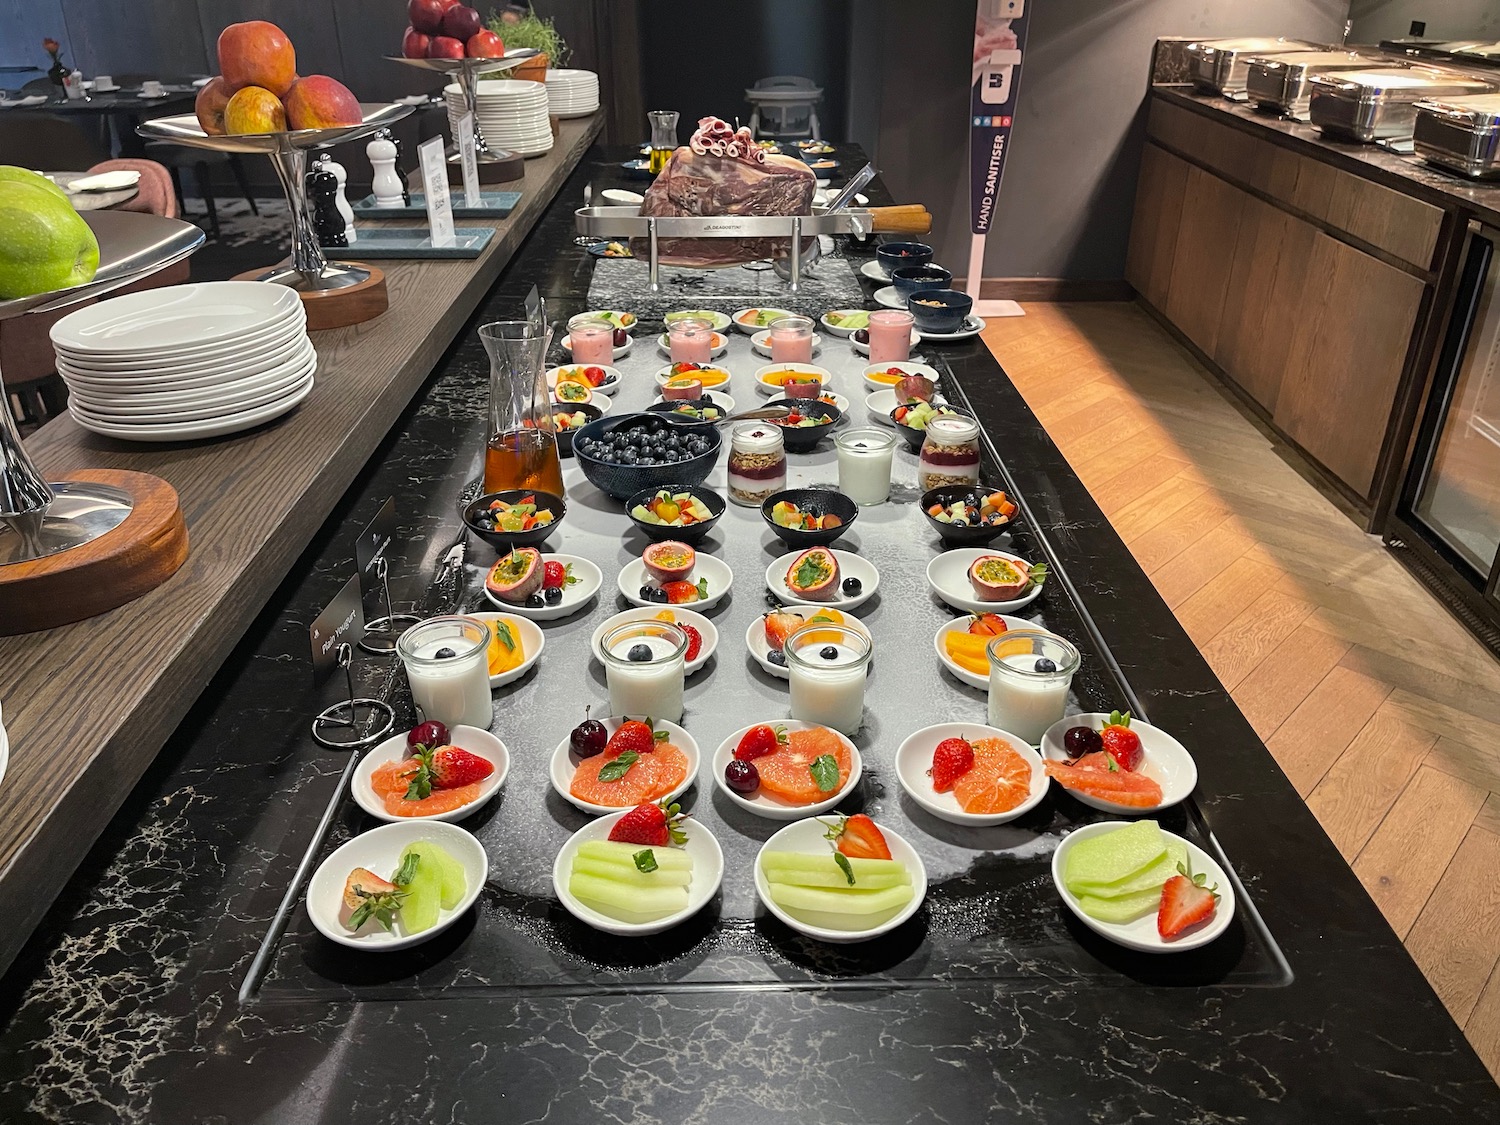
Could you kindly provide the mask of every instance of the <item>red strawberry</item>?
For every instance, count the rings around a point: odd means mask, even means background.
[[[696,659],[701,654],[703,641],[701,634],[695,627],[678,622],[678,626],[688,638],[688,644],[685,655],[685,661],[690,662]]]
[[[610,831],[608,837],[610,841],[658,847],[663,847],[686,843],[686,835],[679,826],[685,814],[680,814],[680,804],[664,805],[643,803],[625,813]]]
[[[772,651],[782,649],[789,635],[804,624],[803,619],[794,614],[776,611],[765,614],[765,631],[768,645]]]
[[[583,369],[583,375],[590,385],[594,387],[600,387],[606,380],[607,374],[600,366],[588,366]]]
[[[984,613],[976,616],[969,626],[968,633],[982,635],[998,635],[1007,632],[1007,627],[1004,621],[999,615],[992,613]]]
[[[1139,735],[1129,729],[1130,714],[1113,711],[1100,733],[1104,749],[1122,770],[1132,772],[1138,768],[1143,757],[1143,751]]]
[[[930,774],[935,792],[944,793],[952,790],[957,779],[973,768],[975,758],[973,746],[964,738],[955,737],[943,740],[935,747]]]
[[[1215,893],[1217,887],[1204,887],[1205,874],[1192,875],[1188,869],[1179,863],[1179,874],[1172,877],[1164,884],[1157,922],[1158,933],[1164,939],[1175,937],[1189,927],[1207,920],[1213,916],[1219,896]]]
[[[457,788],[483,780],[491,775],[495,768],[491,761],[473,753],[455,746],[440,747],[432,753],[430,766],[434,785],[439,788],[448,789]]]
[[[742,738],[734,753],[734,758],[743,761],[750,761],[769,754],[788,743],[787,733],[784,727],[773,728],[768,724],[761,724],[750,728]]]
[[[543,589],[562,588],[568,585],[575,584],[578,580],[572,573],[572,563],[565,565],[556,561],[546,561],[543,568]]]
[[[657,741],[666,741],[668,735],[666,731],[656,732],[652,721],[649,717],[645,722],[634,720],[625,720],[609,739],[604,751],[605,759],[612,759],[629,750],[640,754],[653,752]]]
[[[663,584],[662,588],[667,594],[669,604],[681,604],[707,598],[707,578],[700,578],[696,584],[685,580],[672,581]]]
[[[836,841],[837,850],[848,858],[891,859],[892,855],[883,835],[873,821],[866,814],[856,814],[845,818],[827,833],[826,838]]]

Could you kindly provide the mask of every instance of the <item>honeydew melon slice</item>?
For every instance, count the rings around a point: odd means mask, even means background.
[[[581,843],[576,854],[577,858],[584,858],[595,861],[628,866],[635,871],[634,855],[647,848],[642,845],[600,840],[592,840]],[[692,871],[692,859],[683,849],[669,847],[650,847],[659,870],[673,870]]]
[[[402,887],[406,897],[401,902],[399,914],[402,925],[409,935],[419,933],[432,927],[438,920],[442,895],[442,876],[438,864],[430,859],[424,848],[411,882]],[[411,845],[416,850],[423,845]]]
[[[845,872],[838,866],[831,853],[817,855],[805,853],[776,852],[763,857],[762,867],[768,882],[813,887],[846,888],[850,886]],[[911,884],[911,875],[904,865],[892,860],[854,859],[848,861],[855,878],[854,888],[873,890]]]
[[[1127,897],[1143,891],[1158,890],[1171,876],[1177,874],[1178,863],[1186,864],[1187,852],[1184,845],[1173,839],[1166,838],[1166,854],[1149,866],[1119,882],[1102,885],[1088,882],[1070,881],[1067,885],[1069,890],[1080,896],[1087,895],[1100,898],[1114,898]]]
[[[685,886],[665,886],[654,888],[642,888],[625,885],[612,879],[605,879],[575,872],[570,877],[568,886],[571,894],[602,913],[626,922],[641,922],[652,921],[685,910],[689,903],[689,894]]]
[[[431,841],[422,841],[408,845],[403,849],[402,858],[414,851],[419,853],[421,861],[437,872],[441,886],[440,899],[442,908],[451,910],[457,907],[467,891],[467,877],[462,864],[442,848]]]
[[[769,889],[771,900],[784,909],[798,913],[809,912],[832,915],[865,917],[899,909],[911,900],[915,890],[909,885],[867,891],[852,887],[826,889],[771,882]]]
[[[1124,924],[1158,910],[1162,897],[1160,886],[1112,898],[1101,898],[1086,894],[1077,896],[1079,907],[1092,918],[1107,923]]]
[[[660,868],[649,872],[640,871],[634,864],[627,865],[576,856],[572,866],[572,874],[582,874],[613,881],[623,886],[645,888],[669,886],[688,886],[692,880],[692,871]]]
[[[1156,863],[1166,854],[1165,840],[1157,823],[1151,820],[1142,820],[1126,826],[1080,840],[1069,851],[1063,880],[1069,887],[1085,884],[1104,886],[1120,883]]]

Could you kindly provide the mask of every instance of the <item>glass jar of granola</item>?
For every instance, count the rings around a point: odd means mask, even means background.
[[[749,506],[759,506],[767,497],[786,488],[787,469],[783,438],[780,427],[768,422],[748,422],[735,426],[732,432],[728,468],[728,485],[730,498],[737,503]]]
[[[922,491],[948,485],[970,485],[978,483],[980,466],[979,429],[977,421],[971,417],[955,414],[934,416],[927,421],[926,435],[920,452],[918,482]]]

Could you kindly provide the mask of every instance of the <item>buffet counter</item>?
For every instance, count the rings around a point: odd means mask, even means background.
[[[621,509],[566,464],[569,521],[557,530],[556,549],[588,549],[612,581],[585,613],[548,623],[545,654],[532,673],[497,692],[495,729],[511,744],[511,773],[502,794],[464,823],[493,858],[478,906],[428,943],[401,954],[349,950],[317,936],[299,894],[285,920],[276,909],[310,846],[316,859],[370,824],[339,792],[346,756],[313,745],[306,718],[337,696],[307,681],[307,623],[349,576],[351,540],[388,496],[400,514],[391,563],[398,601],[426,608],[440,561],[463,534],[457,503],[478,471],[486,432],[487,364],[474,327],[513,314],[535,283],[557,319],[585,310],[597,264],[573,243],[573,204],[586,184],[624,187],[617,149],[580,168],[407,413],[369,439],[374,454],[248,631],[221,636],[230,655],[0,985],[0,1119],[19,1122],[558,1120],[802,1122],[1172,1120],[1474,1123],[1500,1113],[1497,1088],[1372,903],[980,339],[930,348],[946,391],[980,417],[987,474],[1026,503],[1005,548],[1055,567],[1027,613],[1087,651],[1087,671],[1073,681],[1080,704],[1132,703],[1195,749],[1198,790],[1161,821],[1228,855],[1240,877],[1235,925],[1204,949],[1153,956],[1109,944],[1068,913],[1045,872],[1058,840],[1093,813],[1056,791],[1014,823],[979,830],[934,819],[903,797],[893,766],[897,744],[918,725],[981,719],[986,695],[941,670],[930,639],[953,616],[927,592],[922,574],[941,546],[916,505],[916,455],[899,450],[891,503],[864,510],[842,545],[881,567],[882,587],[857,614],[879,640],[858,743],[866,771],[847,807],[898,823],[932,863],[925,908],[894,932],[858,946],[810,942],[754,909],[745,859],[781,825],[737,810],[705,770],[683,802],[724,844],[723,890],[695,917],[651,939],[616,939],[572,920],[550,891],[555,842],[588,821],[544,781],[551,750],[605,690],[603,670],[588,658],[590,631],[625,603],[611,579],[642,548]],[[764,606],[761,569],[783,549],[753,509],[733,508],[704,544],[738,571],[731,596],[707,612],[718,628],[717,650],[687,686],[685,723],[709,749],[749,711],[784,715],[787,688],[764,672],[744,645]],[[358,688],[390,695],[403,721],[412,703],[390,660],[358,668]],[[496,552],[471,540],[459,604],[484,607],[483,576]],[[860,362],[844,340],[821,336],[823,354],[854,399]],[[638,354],[621,399],[643,400],[642,371],[662,361]],[[869,260],[869,249],[819,262],[824,279]],[[732,341],[735,375],[751,403],[747,340]],[[799,460],[797,473],[828,483],[831,452]],[[644,318],[634,349],[650,349],[660,324]]]
[[[12,749],[0,827],[0,966],[7,966],[108,821],[309,543],[543,214],[603,125],[600,115],[561,123],[561,135],[549,155],[527,161],[521,201],[476,260],[385,261],[390,311],[362,325],[312,334],[318,354],[317,386],[307,401],[283,421],[227,440],[165,445],[129,444],[89,434],[65,415],[46,425],[26,443],[31,457],[54,479],[81,468],[117,468],[155,474],[176,488],[188,528],[191,555],[176,575],[149,594],[112,612],[50,631],[0,639],[0,693]]]
[[[1374,145],[1331,141],[1311,125],[1285,120],[1188,86],[1159,84],[1152,88],[1126,275],[1149,308],[1277,431],[1310,457],[1376,528],[1393,491],[1454,286],[1467,222],[1500,220],[1500,185],[1475,183]]]

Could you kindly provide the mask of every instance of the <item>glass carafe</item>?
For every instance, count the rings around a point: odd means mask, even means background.
[[[662,170],[671,154],[677,146],[677,128],[680,114],[675,111],[648,111],[648,117],[651,133],[649,159],[649,172],[654,175]]]
[[[564,488],[551,408],[544,373],[545,334],[540,325],[518,322],[497,322],[481,326],[478,333],[491,361],[488,434],[483,489],[488,493],[512,489],[540,489],[561,496]]]

